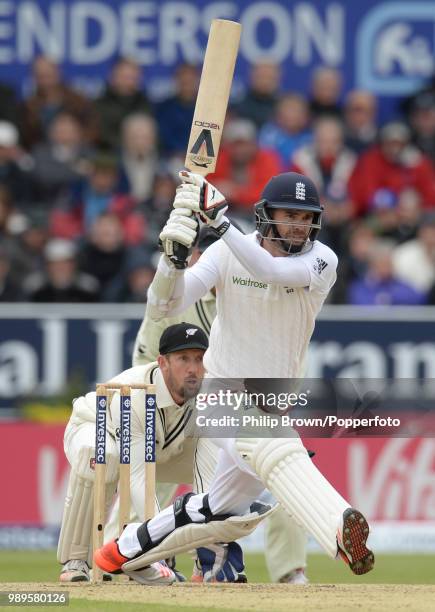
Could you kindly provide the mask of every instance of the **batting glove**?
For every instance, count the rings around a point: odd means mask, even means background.
[[[213,228],[221,235],[229,228],[229,221],[224,215],[228,208],[228,205],[223,195],[203,177],[199,175],[182,170],[179,174],[182,184],[178,187],[173,206],[176,210],[180,208],[185,209],[189,209],[198,215],[202,221]]]
[[[244,573],[245,566],[244,565],[243,552],[239,544],[235,542],[231,542],[228,544],[217,544],[211,545],[207,548],[202,547],[197,549],[197,558],[196,563],[198,568],[202,573],[204,582],[210,582],[214,581],[223,582],[243,583],[248,582]]]
[[[186,208],[179,208],[172,211],[170,216],[159,237],[159,246],[160,248],[177,269],[183,269],[187,267],[188,263],[188,259],[192,251],[192,248],[198,236],[199,225],[191,210]]]

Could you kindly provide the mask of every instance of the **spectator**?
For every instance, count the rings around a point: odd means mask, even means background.
[[[402,243],[408,240],[414,239],[416,237],[421,218],[422,211],[421,208],[421,197],[413,188],[405,188],[399,195],[396,212],[397,214],[397,224],[394,235],[390,236],[398,243]]]
[[[32,202],[32,186],[30,170],[31,168],[31,161],[29,156],[25,155],[18,145],[18,131],[14,125],[5,121],[0,121],[0,185],[8,190],[15,205],[20,208],[27,209]]]
[[[355,213],[361,216],[372,211],[378,199],[385,196],[385,190],[390,191],[393,196],[397,196],[404,188],[414,188],[419,194],[422,199],[423,207],[429,208],[435,206],[435,174],[429,159],[419,152],[417,148],[410,143],[410,130],[404,123],[392,122],[383,127],[380,132],[380,143],[366,151],[360,159],[349,182],[349,190],[355,206]]]
[[[116,158],[100,153],[92,161],[90,174],[88,178],[81,181],[72,188],[68,198],[53,210],[51,217],[51,225],[52,233],[57,237],[73,239],[80,237],[91,228],[96,218],[107,211],[116,214],[122,223],[126,242],[130,244],[139,244],[145,237],[145,225],[143,217],[136,209],[136,203],[131,196],[123,192],[119,186],[120,177]]]
[[[47,236],[47,220],[45,216],[41,217],[36,211],[31,211],[26,215],[16,210],[10,194],[6,189],[0,187],[0,248],[6,253],[13,271],[14,281],[19,286],[24,277],[42,267],[42,252]]]
[[[314,181],[325,204],[323,240],[341,256],[344,246],[344,238],[343,227],[350,217],[351,213],[351,205],[348,197],[347,184],[356,162],[356,155],[344,146],[342,123],[332,117],[322,117],[315,122],[313,133],[313,143],[305,146],[295,152],[293,159],[292,170],[307,175]]]
[[[340,118],[342,113],[340,103],[340,99],[342,88],[342,77],[340,71],[327,67],[319,67],[313,73],[311,83],[311,89],[310,110],[314,119],[325,115]]]
[[[163,154],[167,157],[175,157],[179,156],[184,159],[193,118],[199,82],[199,72],[196,66],[189,64],[182,64],[177,67],[174,75],[175,83],[175,90],[174,94],[156,105],[156,118],[158,123],[160,143]]]
[[[232,107],[233,111],[239,116],[250,120],[256,125],[257,129],[261,128],[266,122],[272,121],[280,89],[281,75],[279,64],[266,61],[262,61],[253,65],[250,72],[248,89],[246,93],[240,101]]]
[[[11,263],[8,255],[4,249],[0,247],[0,302],[11,302],[22,301],[24,296],[12,276],[11,271]]]
[[[256,129],[253,123],[245,119],[236,119],[228,122],[224,130],[223,139],[223,146],[219,156],[215,173],[209,177],[211,182],[217,186],[226,196],[234,211],[251,218],[253,203],[259,200],[262,189],[271,176],[278,174],[282,170],[279,158],[275,152],[258,147],[256,140]]]
[[[344,255],[339,262],[339,270],[336,283],[333,288],[332,303],[346,303],[348,287],[353,281],[362,279],[366,275],[368,264],[369,256],[376,242],[376,235],[372,228],[368,223],[358,222],[346,233],[346,249]]]
[[[393,259],[394,270],[397,277],[412,286],[418,291],[424,292],[428,292],[435,282],[435,213],[428,213],[421,218],[421,222],[416,239],[404,243],[396,248],[394,252]]]
[[[19,122],[18,104],[14,89],[8,85],[4,83],[0,83],[0,121],[6,121],[13,124],[18,128]]]
[[[13,248],[16,242],[16,238],[14,234],[16,234],[15,225],[16,227],[17,212],[14,207],[13,201],[10,193],[7,188],[0,186],[0,243],[10,255],[10,248]],[[23,216],[19,214],[18,223],[23,223]]]
[[[81,125],[73,115],[61,111],[53,120],[48,131],[48,141],[37,145],[32,152],[34,162],[33,173],[33,178],[35,190],[35,198],[46,210],[52,207],[61,195],[83,176],[89,169],[91,151],[83,139],[83,130]]]
[[[306,144],[310,143],[312,139],[312,135],[311,131],[308,127],[309,115],[308,106],[306,101],[300,94],[290,93],[282,96],[277,104],[274,120],[270,121],[263,126],[260,132],[259,139],[260,146],[273,150],[281,157],[282,168],[288,168],[291,164],[294,152],[299,148]]]
[[[122,226],[117,216],[113,214],[105,213],[95,219],[89,233],[89,237],[84,244],[79,255],[79,266],[82,271],[96,278],[99,282],[103,299],[105,292],[113,281],[120,275],[125,263],[127,253],[127,249],[124,243],[123,230]]]
[[[410,285],[398,279],[393,270],[393,246],[390,242],[384,241],[380,241],[374,245],[369,255],[368,264],[368,269],[363,279],[353,281],[350,286],[349,291],[349,303],[355,305],[416,305],[424,303],[426,298],[425,294],[416,290]]]
[[[61,112],[66,112],[75,116],[82,126],[85,140],[90,143],[94,141],[96,136],[96,118],[94,106],[89,100],[62,82],[58,65],[48,57],[38,56],[33,63],[34,93],[25,100],[22,109],[22,117],[21,134],[24,145],[30,149],[40,142],[48,139],[49,128],[54,118]]]
[[[344,143],[342,123],[331,117],[325,117],[315,121],[313,133],[313,143],[303,147],[294,153],[292,170],[305,174],[313,180],[323,198],[327,193],[336,194],[337,199],[341,194],[344,198],[347,193],[347,184],[356,162],[356,157],[354,153],[345,147]]]
[[[19,284],[32,273],[43,270],[45,266],[44,250],[49,237],[47,221],[47,216],[37,209],[29,212],[24,218],[24,222],[19,232],[17,232],[15,240],[15,250],[11,258],[14,274],[14,278]]]
[[[24,285],[30,301],[34,302],[57,303],[70,302],[74,303],[98,301],[98,283],[96,279],[88,275],[78,272],[76,259],[77,251],[73,242],[61,239],[53,239],[47,243],[45,250],[46,273],[31,275],[26,281]]]
[[[178,176],[167,167],[162,164],[158,169],[153,183],[152,196],[147,200],[141,204],[140,209],[143,213],[149,227],[148,238],[148,244],[157,245],[160,232],[166,222],[171,210],[176,190],[178,180]],[[179,167],[177,164],[177,172]],[[173,177],[177,176],[177,180]]]
[[[409,122],[411,111],[416,99],[420,96],[427,93],[435,95],[435,71],[434,71],[430,80],[425,83],[421,88],[409,96],[405,97],[400,103],[400,107]]]
[[[420,220],[421,214],[421,199],[419,194],[412,188],[406,188],[396,196],[386,189],[384,193],[380,192],[375,200],[373,208],[373,213],[370,218],[372,224],[378,236],[391,239],[398,243],[415,238]]]
[[[410,122],[412,130],[412,138],[413,142],[432,162],[435,166],[435,92],[431,93],[420,93],[414,100],[411,107],[410,118]]]
[[[377,136],[377,124],[376,120],[377,110],[377,106],[376,99],[373,94],[367,91],[358,90],[354,90],[349,92],[346,98],[344,108],[345,134],[345,144],[358,155],[370,146],[374,144]]]
[[[123,120],[129,115],[136,113],[150,113],[150,103],[147,96],[141,88],[141,70],[139,66],[132,58],[120,58],[114,65],[111,72],[104,93],[95,101],[99,122],[99,143],[101,147],[116,151],[120,148],[121,140],[121,128]]]
[[[125,119],[122,125],[122,147],[121,152],[122,168],[128,183],[128,192],[134,197],[137,202],[144,202],[152,196],[153,185],[158,166],[157,137],[157,130],[155,121],[148,115],[135,114],[130,116]]]
[[[146,301],[147,291],[154,277],[155,270],[150,253],[141,248],[135,248],[129,254],[121,282],[116,285],[112,286],[111,291],[107,293],[105,301],[118,302],[138,303],[142,304]]]
[[[430,290],[427,297],[427,305],[435,306],[435,283]]]

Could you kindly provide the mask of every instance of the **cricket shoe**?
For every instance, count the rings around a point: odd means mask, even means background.
[[[90,571],[86,561],[74,559],[70,560],[64,564],[59,578],[60,582],[90,582]]]
[[[304,568],[298,568],[285,575],[279,579],[279,583],[283,583],[295,585],[305,585],[309,584],[309,580],[305,574]]]
[[[173,571],[165,564],[157,562],[137,570],[127,571],[122,570],[122,565],[131,559],[121,554],[118,547],[117,541],[111,541],[95,551],[94,556],[94,561],[97,566],[105,572],[112,574],[120,574],[124,573],[130,578],[135,581],[145,585],[169,585],[176,581],[176,577]]]
[[[105,572],[112,574],[122,574],[122,565],[131,559],[121,554],[116,540],[112,540],[101,547],[94,552],[94,561],[97,566]]]
[[[197,560],[195,559],[193,570],[193,573],[190,579],[191,582],[198,583],[202,583],[203,581],[203,574],[201,568],[199,568],[197,564]]]
[[[140,569],[130,571],[124,570],[124,573],[131,579],[141,584],[150,586],[155,585],[159,585],[159,586],[172,584],[178,580],[176,573],[172,570],[163,562],[155,562],[150,565]]]
[[[373,570],[375,560],[373,552],[367,548],[366,544],[369,534],[369,526],[366,519],[361,512],[352,508],[348,508],[343,514],[343,524],[342,529],[337,531],[337,539],[338,553],[345,563],[349,565],[354,574],[361,575]]]
[[[170,558],[169,558],[164,561],[162,561],[162,565],[163,564],[170,568],[174,574],[177,582],[187,582],[187,578],[176,568],[176,557],[174,556]]]

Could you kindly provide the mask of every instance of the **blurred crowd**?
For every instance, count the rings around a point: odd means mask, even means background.
[[[199,82],[199,68],[188,64],[179,65],[173,76],[173,94],[157,103],[148,99],[144,71],[130,58],[120,58],[114,63],[100,97],[89,99],[65,83],[58,65],[46,57],[37,57],[32,66],[34,87],[30,97],[18,101],[9,85],[0,83],[0,302],[144,302],[155,269],[158,234],[169,213],[177,184],[177,171],[182,168]],[[435,304],[435,82],[401,102],[400,119],[379,125],[376,99],[369,91],[351,91],[344,96],[340,71],[321,67],[312,74],[309,95],[282,90],[280,67],[269,63],[253,64],[244,96],[231,104],[216,172],[208,177],[227,196],[233,217],[247,230],[253,229],[253,204],[259,199],[262,188],[272,175],[291,169],[310,176],[319,189],[325,209],[320,239],[330,245],[340,257],[339,276],[331,297],[333,303],[363,305],[398,305]]]

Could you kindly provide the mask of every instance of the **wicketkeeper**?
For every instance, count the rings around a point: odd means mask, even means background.
[[[157,480],[176,483],[183,482],[195,484],[199,474],[207,483],[211,481],[215,467],[217,450],[202,454],[200,459],[194,457],[195,440],[185,438],[185,428],[194,405],[194,398],[203,379],[203,355],[208,346],[208,338],[202,329],[192,324],[181,323],[167,328],[160,338],[158,361],[144,366],[135,366],[114,377],[111,382],[127,384],[143,383],[156,385],[157,414],[156,419],[156,446]],[[92,559],[91,540],[93,517],[93,498],[95,443],[95,391],[73,401],[73,411],[65,432],[64,447],[71,469],[58,547],[58,561],[63,564],[60,581],[88,581]],[[144,390],[133,389],[131,393],[132,403],[131,432],[131,496],[133,509],[138,517],[144,517],[144,502],[145,478],[143,462],[145,427],[144,418]],[[107,474],[105,499],[108,513],[116,489],[118,480],[119,452],[117,442],[120,410],[118,391],[111,399],[107,416],[108,428],[106,458]],[[166,582],[174,580],[174,575],[169,569],[156,563],[142,578],[151,582]]]

